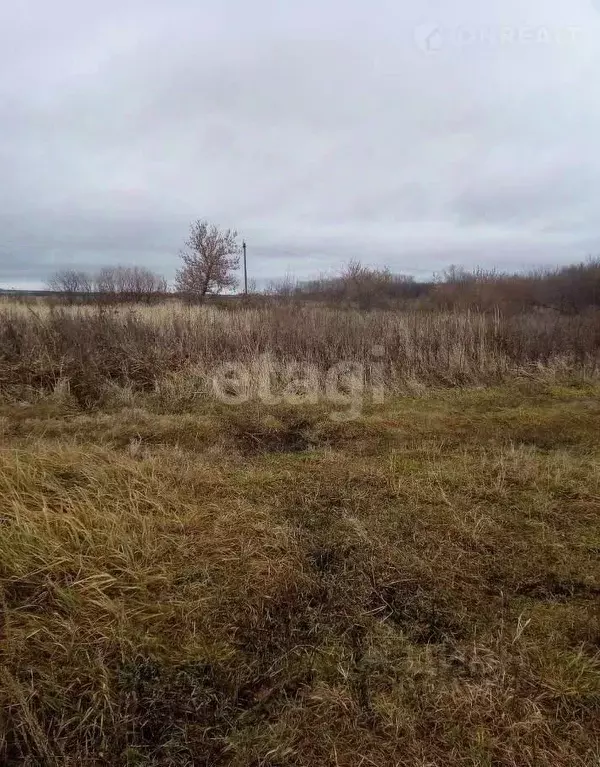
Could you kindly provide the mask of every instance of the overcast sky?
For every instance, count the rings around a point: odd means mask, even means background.
[[[55,269],[119,263],[148,265],[172,279],[190,221],[200,217],[239,231],[248,241],[251,276],[261,280],[293,273],[300,278],[331,270],[353,258],[422,277],[453,263],[514,269],[578,260],[600,252],[600,0],[237,0],[6,0],[0,7],[0,286],[39,286]]]

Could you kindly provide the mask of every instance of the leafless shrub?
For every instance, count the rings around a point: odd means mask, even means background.
[[[145,267],[132,267],[117,266],[102,268],[95,277],[96,292],[99,298],[111,302],[123,302],[121,301],[152,303],[163,298],[168,288],[166,279],[160,275]]]
[[[48,289],[57,294],[56,298],[64,298],[68,304],[93,300],[106,303],[127,302],[136,302],[151,303],[164,298],[168,288],[166,279],[160,275],[145,267],[135,266],[107,266],[101,268],[95,273],[71,270],[65,270],[55,273],[47,283]]]

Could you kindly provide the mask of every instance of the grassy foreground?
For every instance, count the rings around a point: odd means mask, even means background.
[[[224,408],[206,404],[192,412],[172,412],[153,401],[83,413],[69,398],[51,397],[30,405],[7,403],[0,407],[0,763],[10,765],[232,765],[242,767],[441,765],[596,765],[600,763],[600,389],[527,384],[493,389],[441,392],[397,399],[348,423],[334,423],[323,409]]]

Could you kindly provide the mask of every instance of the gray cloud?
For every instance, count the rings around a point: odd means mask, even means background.
[[[494,9],[468,0],[453,3],[386,0],[288,4],[272,1],[134,0],[84,4],[69,0],[23,0],[0,9],[0,285],[40,284],[55,268],[121,262],[146,264],[172,277],[189,222],[201,216],[238,229],[249,242],[252,274],[261,279],[293,272],[302,277],[331,269],[352,257],[416,274],[428,274],[452,262],[512,268],[574,260],[600,250],[600,229],[595,202],[600,194],[600,161],[596,138],[600,131],[600,13],[590,0],[520,2],[508,0]],[[423,43],[423,30],[435,33],[433,46]]]

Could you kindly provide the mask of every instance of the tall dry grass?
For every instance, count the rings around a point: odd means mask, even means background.
[[[341,361],[372,362],[374,351],[387,372],[389,386],[393,388],[412,382],[436,385],[493,383],[515,374],[561,371],[580,376],[595,376],[600,358],[600,312],[571,316],[535,313],[508,316],[471,312],[375,311],[371,312],[303,306],[221,309],[210,307],[189,307],[173,303],[152,307],[117,308],[32,306],[7,303],[0,311],[0,393],[52,392],[57,386],[68,386],[73,395],[86,406],[100,402],[109,387],[127,387],[134,391],[149,391],[174,374],[190,373],[201,379],[227,360],[247,363],[266,353],[277,362],[299,361],[314,364],[321,372]]]

